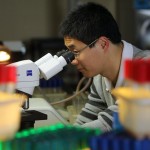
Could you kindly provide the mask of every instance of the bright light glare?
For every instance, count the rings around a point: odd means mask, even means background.
[[[8,61],[10,59],[10,55],[6,52],[2,51],[0,51],[0,59],[1,63],[3,61]]]

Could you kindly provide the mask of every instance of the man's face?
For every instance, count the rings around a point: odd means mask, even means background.
[[[79,71],[86,77],[92,77],[98,74],[101,74],[102,69],[103,71],[104,63],[103,52],[102,52],[100,47],[97,45],[99,45],[99,41],[98,39],[92,42],[95,42],[95,45],[91,48],[87,45],[84,43],[80,41],[70,37],[65,37],[64,40],[66,46],[70,51],[74,52],[75,56],[75,58],[72,62],[72,64],[76,66]]]

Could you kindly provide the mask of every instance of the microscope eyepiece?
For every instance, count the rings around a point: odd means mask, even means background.
[[[62,50],[56,53],[56,54],[59,58],[61,56],[69,50]]]
[[[66,61],[67,63],[67,64],[72,62],[75,58],[74,54],[70,51],[67,51],[63,54],[62,55]]]

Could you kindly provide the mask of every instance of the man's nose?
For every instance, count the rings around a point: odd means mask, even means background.
[[[70,63],[73,65],[77,65],[78,63],[77,59],[75,59]]]

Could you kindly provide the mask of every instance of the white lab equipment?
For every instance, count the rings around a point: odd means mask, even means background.
[[[41,123],[44,120],[46,120],[46,118],[43,114],[47,115],[47,121],[52,121],[53,123],[58,122],[60,122],[65,123],[65,119],[50,105],[44,100],[39,101],[31,98],[33,94],[34,90],[35,87],[39,85],[39,81],[41,77],[47,80],[55,75],[61,71],[62,71],[63,67],[67,65],[69,63],[74,59],[74,55],[71,51],[62,51],[57,54],[58,55],[53,56],[49,53],[44,56],[35,62],[33,62],[30,60],[25,60],[17,62],[11,64],[9,65],[13,65],[17,67],[17,77],[16,90],[28,96],[28,100],[26,100],[24,105],[23,106],[22,116],[21,129],[26,129],[32,127],[35,122],[35,120],[43,120],[39,122]],[[28,107],[31,103],[32,108]],[[31,102],[30,104],[29,102],[29,98]],[[46,123],[50,124],[52,123],[48,122]],[[34,112],[32,111],[35,110]],[[38,117],[39,114],[39,119]]]
[[[36,128],[39,127],[44,126],[53,125],[57,123],[69,124],[69,123],[65,117],[61,114],[52,106],[44,99],[42,98],[31,98],[29,99],[30,101],[30,106],[28,110],[27,111],[27,112],[31,110],[37,110],[37,111],[47,115],[47,119],[45,120],[39,120],[35,121],[34,127]]]
[[[39,82],[40,78],[43,78],[47,80],[49,79],[61,71],[62,71],[63,67],[67,65],[69,63],[74,59],[74,55],[72,52],[63,50],[62,53],[60,52],[57,57],[56,54],[54,57],[49,53],[44,56],[35,62],[33,62],[30,60],[25,60],[10,64],[11,65],[13,65],[17,67],[17,81],[16,90],[17,90],[22,93],[24,93],[30,97],[33,95],[34,89],[35,87],[39,85]],[[25,106],[24,104],[24,109],[28,109],[30,107],[28,106],[29,104],[27,100]]]

